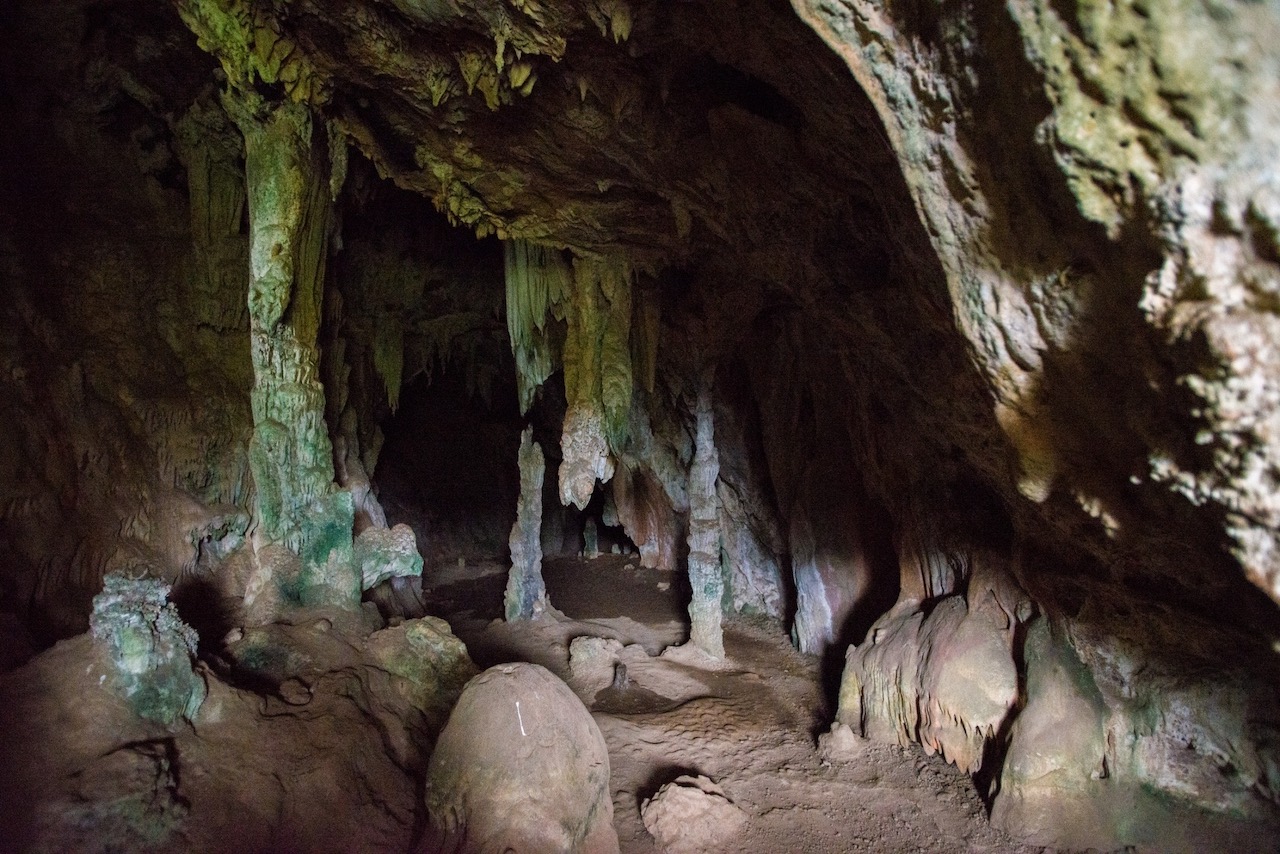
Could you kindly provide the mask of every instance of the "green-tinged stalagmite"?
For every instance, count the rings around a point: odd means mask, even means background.
[[[317,343],[330,222],[329,169],[314,134],[311,110],[300,104],[267,105],[252,95],[233,93],[226,100],[245,137],[251,239],[249,304],[254,382],[252,400],[254,428],[249,457],[256,489],[255,510],[258,543],[283,544],[303,558],[297,578],[285,573],[276,579],[282,604],[353,606],[360,600],[361,578],[352,549],[353,502],[349,493],[335,491],[332,447],[324,417],[324,390],[319,380]]]
[[[182,718],[193,719],[208,693],[204,681],[193,669],[198,639],[195,631],[182,620],[174,606],[168,602],[169,585],[156,579],[131,579],[116,574],[104,578],[104,590],[94,600],[90,621],[92,637],[107,667],[102,680],[141,717],[170,726]]]

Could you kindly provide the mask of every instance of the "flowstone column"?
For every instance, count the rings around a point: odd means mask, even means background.
[[[716,485],[719,472],[719,461],[714,442],[714,426],[711,387],[711,374],[706,374],[700,385],[696,407],[695,455],[690,469],[688,489],[690,508],[688,572],[692,595],[689,607],[691,622],[691,642],[714,658],[721,659],[724,655],[721,623],[724,582],[720,564],[720,540],[719,509]]]
[[[505,595],[505,613],[507,621],[535,618],[543,612],[549,604],[541,570],[542,554],[540,539],[542,515],[542,494],[545,472],[545,460],[540,446],[532,440],[532,427],[527,427],[522,434],[518,458],[520,473],[520,494],[517,510],[517,518],[509,538],[512,563]]]
[[[308,107],[294,103],[268,105],[249,92],[228,95],[226,106],[244,134],[250,222],[250,262],[249,305],[254,383],[252,391],[253,434],[250,445],[250,464],[256,489],[255,510],[258,546],[281,544],[301,558],[301,570],[287,571],[267,560],[250,583],[246,599],[289,605],[359,606],[361,578],[353,556],[352,535],[354,511],[351,493],[335,489],[332,449],[324,417],[324,390],[318,378],[319,356],[317,346],[331,210],[329,196],[327,159],[313,141],[313,120]]]

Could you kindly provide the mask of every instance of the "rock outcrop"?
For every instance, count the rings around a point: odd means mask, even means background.
[[[179,691],[119,692],[115,682],[118,666],[100,654],[98,639],[84,636],[64,641],[0,680],[0,799],[24,808],[0,810],[0,837],[10,849],[21,851],[163,851],[226,852],[248,850],[408,850],[415,831],[415,797],[431,748],[464,684],[477,673],[464,647],[442,621],[429,618],[371,631],[349,612],[335,611],[300,623],[238,630],[228,639],[216,668],[201,664],[194,676],[204,702],[187,708],[190,720],[171,725],[156,714],[138,714],[162,708],[180,713],[186,698]],[[113,633],[126,641],[127,664],[142,662],[127,624],[117,624]],[[156,684],[165,670],[133,673],[131,685]],[[125,604],[124,592],[115,591],[102,610]],[[186,646],[179,643],[181,664],[192,673]],[[130,615],[160,614],[162,609],[131,608]]]

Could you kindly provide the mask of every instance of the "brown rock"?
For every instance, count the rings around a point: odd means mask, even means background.
[[[645,827],[668,854],[695,854],[724,847],[740,834],[747,822],[747,815],[730,800],[721,787],[707,777],[684,775],[663,786],[652,799],[647,800],[641,809]]]
[[[590,714],[568,687],[542,666],[521,663],[493,666],[467,685],[438,741],[427,770],[426,797],[428,827],[421,854],[503,851],[525,854],[554,851],[600,854],[619,851],[609,787],[609,759],[604,739]]]

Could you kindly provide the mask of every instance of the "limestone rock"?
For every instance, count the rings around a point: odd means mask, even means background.
[[[391,578],[404,577],[420,577],[423,569],[423,559],[417,548],[416,539],[413,529],[404,524],[398,524],[391,529],[368,527],[355,539],[354,546],[355,558],[359,564],[362,578],[362,589],[366,591]]]
[[[508,620],[531,619],[541,614],[549,603],[542,575],[542,548],[541,541],[543,484],[545,475],[545,461],[541,447],[533,439],[533,427],[528,427],[522,432],[518,458],[520,477],[520,491],[516,520],[513,524],[508,541],[512,561],[504,598],[505,614]]]
[[[930,753],[938,752],[964,770],[974,772],[981,768],[987,743],[994,738],[1018,698],[1018,676],[1011,652],[1013,637],[1010,625],[997,622],[986,609],[971,608],[961,596],[943,597],[928,613],[905,602],[873,625],[866,642],[848,651],[836,720],[871,739],[906,745],[917,740]]]
[[[427,833],[420,851],[424,854],[501,851],[522,852],[618,852],[618,841],[612,824],[613,808],[609,786],[609,757],[604,739],[590,714],[569,688],[543,667],[531,664],[506,664],[492,667],[469,682],[453,711],[430,760],[426,783]]]
[[[35,818],[43,838],[31,851],[35,854],[49,854],[70,850],[103,854],[115,851],[133,851],[158,854],[181,846],[182,834],[189,807],[181,793],[175,757],[163,741],[156,740],[126,746],[98,758],[84,769],[72,798],[38,804]]]
[[[408,620],[396,626],[383,629],[370,635],[366,643],[367,652],[389,672],[402,678],[396,689],[424,715],[429,730],[434,733],[443,728],[448,714],[467,683],[478,672],[464,644],[457,638],[444,620],[430,616],[419,619]]]
[[[647,466],[637,467],[628,464],[619,467],[611,483],[611,495],[619,523],[638,548],[642,566],[674,571],[677,563],[677,518],[671,502],[662,485]]]
[[[1053,640],[1047,619],[1036,620],[1029,629],[1025,652],[1027,660],[1027,700],[1011,727],[1010,744],[991,818],[998,827],[1019,827],[1021,835],[1030,841],[1084,848],[1101,845],[1108,848],[1125,844],[1115,837],[1116,815],[1108,819],[1105,801],[1115,796],[1103,779],[1109,772],[1106,761],[1105,729],[1106,705],[1086,669],[1065,644]]]
[[[715,486],[719,471],[719,461],[714,442],[714,412],[712,406],[712,377],[709,372],[703,378],[698,394],[695,413],[696,425],[695,453],[689,476],[690,517],[688,543],[689,548],[688,569],[692,596],[688,607],[691,623],[690,642],[715,659],[724,658],[723,638],[721,626],[724,579],[721,569],[721,535],[718,499]]]
[[[232,676],[221,666],[203,672],[209,692],[191,725],[167,727],[134,714],[133,703],[99,679],[106,670],[97,640],[87,635],[61,642],[0,682],[0,799],[25,809],[0,809],[0,835],[5,850],[50,854],[67,851],[106,852],[351,851],[407,851],[413,846],[415,814],[421,813],[421,786],[431,746],[464,681],[476,672],[459,643],[438,620],[413,621],[370,635],[353,621],[315,619],[243,631],[225,656]]]
[[[587,636],[580,636],[571,641],[569,647],[569,665],[572,681],[579,690],[580,696],[590,697],[600,690],[609,686],[614,679],[620,656],[625,646],[618,639]]]
[[[585,406],[573,406],[565,416],[561,442],[562,461],[559,470],[560,498],[565,506],[572,505],[580,509],[585,508],[593,493],[596,481],[606,482],[611,479],[615,470],[615,463],[608,451],[602,415]]]
[[[857,734],[846,724],[836,721],[832,726],[830,731],[819,736],[819,752],[824,760],[841,762],[853,760],[864,753],[868,740]]]
[[[1034,843],[1077,848],[1155,847],[1160,849],[1213,846],[1187,837],[1183,810],[1209,818],[1229,816],[1242,822],[1236,832],[1260,832],[1265,823],[1250,828],[1249,821],[1275,820],[1262,799],[1275,794],[1277,760],[1264,731],[1274,731],[1272,685],[1233,685],[1234,674],[1219,675],[1230,688],[1212,688],[1197,679],[1140,667],[1123,652],[1124,640],[1112,637],[1107,647],[1095,647],[1085,630],[1068,622],[1038,618],[1028,628],[1024,653],[1027,674],[1025,708],[1015,717],[992,814],[993,823]],[[1108,656],[1110,667],[1094,669],[1084,663],[1098,654]],[[1185,644],[1193,653],[1195,641]]]
[[[90,621],[92,638],[110,665],[108,680],[112,689],[126,700],[139,716],[169,726],[181,718],[194,718],[207,693],[204,681],[192,668],[198,641],[195,631],[181,620],[175,607],[168,602],[169,585],[155,579],[132,579],[110,574],[104,580],[104,589],[95,599]]]
[[[747,815],[730,800],[721,787],[705,776],[684,775],[661,787],[656,794],[642,804],[641,813],[645,827],[667,854],[699,854],[703,852],[723,850],[741,834],[747,823]]]

